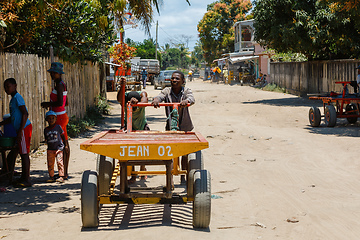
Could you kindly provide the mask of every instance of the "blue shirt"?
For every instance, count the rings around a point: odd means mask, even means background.
[[[25,102],[22,96],[18,93],[16,93],[12,98],[10,101],[10,110],[11,122],[13,125],[16,131],[18,131],[20,127],[22,118],[22,113],[19,108],[20,106],[25,106],[25,107],[27,111],[27,109],[25,105]],[[32,123],[30,121],[28,118],[24,127],[24,128]]]

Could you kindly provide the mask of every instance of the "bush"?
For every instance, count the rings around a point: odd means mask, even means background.
[[[269,83],[271,84],[268,84],[264,87],[261,89],[268,91],[272,91],[277,92],[286,93],[286,89],[284,88],[282,88],[278,86],[274,83]]]
[[[88,130],[89,128],[94,126],[101,122],[104,119],[103,115],[109,115],[110,113],[110,107],[106,99],[101,97],[102,96],[97,96],[96,98],[96,102],[95,106],[91,107],[88,108],[86,112],[85,116],[83,119],[77,118],[74,116],[71,117],[67,126],[67,132],[70,137],[76,137],[80,134]]]

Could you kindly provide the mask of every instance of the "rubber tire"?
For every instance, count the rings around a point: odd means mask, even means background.
[[[321,116],[320,109],[317,107],[311,107],[309,111],[309,121],[311,126],[314,127],[318,127],[320,125],[321,121]]]
[[[336,121],[337,119],[335,107],[332,105],[327,105],[325,108],[324,114],[325,124],[328,127],[334,127],[336,125]]]
[[[211,178],[210,173],[206,170],[197,170],[194,175],[194,190],[193,213],[193,228],[208,228],[210,223],[211,213]]]
[[[98,218],[99,208],[99,204],[97,192],[97,181],[98,183],[97,175],[96,171],[85,170],[82,176],[81,187],[81,209],[82,225],[84,228],[93,227],[97,227],[99,222]]]
[[[196,152],[188,154],[188,159],[189,161],[188,166],[187,185],[187,193],[188,197],[193,197],[194,195],[193,189],[194,181],[194,174],[196,170],[203,170],[204,168],[203,154],[202,154],[201,150]]]
[[[102,155],[98,155],[97,158],[97,165],[98,181],[99,195],[108,194],[111,180],[114,168],[113,167],[113,159]]]
[[[187,197],[189,198],[193,198],[194,196],[194,180],[195,172],[199,170],[196,169],[193,169],[189,171],[187,177]]]
[[[351,104],[346,105],[345,110],[347,112],[357,110],[357,105],[353,103],[349,103]],[[352,124],[357,122],[358,118],[356,117],[349,117],[348,116],[347,121]]]
[[[194,153],[190,153],[188,156],[189,164],[189,171],[193,169],[196,169],[203,170],[204,168],[203,154],[202,154],[201,150]]]

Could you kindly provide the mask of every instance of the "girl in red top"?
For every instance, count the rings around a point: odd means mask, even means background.
[[[52,79],[54,80],[55,86],[50,95],[50,102],[42,102],[41,105],[44,108],[49,108],[56,113],[57,117],[56,124],[60,125],[64,132],[65,138],[67,142],[68,138],[67,131],[66,127],[69,121],[69,118],[66,112],[65,107],[68,103],[67,96],[67,88],[61,77],[63,73],[64,75],[63,68],[63,64],[56,62],[51,63],[51,67],[48,71],[50,74]],[[68,168],[70,153],[70,148],[64,150],[64,179],[68,179]],[[66,145],[69,146],[69,144]]]

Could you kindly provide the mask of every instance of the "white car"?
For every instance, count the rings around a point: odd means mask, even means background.
[[[158,89],[156,88],[161,87],[161,89],[163,89],[168,86],[170,87],[171,85],[171,78],[172,74],[177,70],[163,70],[165,71],[160,71],[160,73],[156,78],[155,76],[154,83],[154,89]]]

